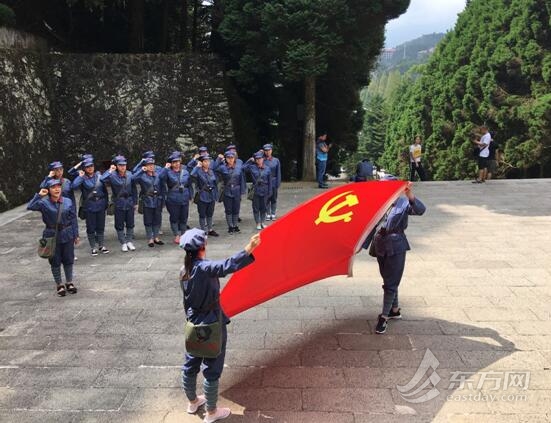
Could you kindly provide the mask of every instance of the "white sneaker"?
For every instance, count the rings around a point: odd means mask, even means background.
[[[276,215],[274,214],[271,215],[271,220],[274,221],[276,220]]]
[[[269,214],[266,215],[266,220],[269,221],[267,220],[271,220],[271,215]]]
[[[133,243],[131,242],[127,242],[126,244],[129,250],[131,251],[135,251],[136,249]]]
[[[263,229],[262,228],[262,226],[260,223],[256,225],[256,229],[259,230]]]
[[[121,244],[121,249],[123,252],[127,252],[129,251],[128,246],[126,243],[122,243],[124,244]]]
[[[216,421],[224,419],[230,416],[232,411],[228,408],[217,408],[215,413],[211,415],[210,416],[207,412],[203,421],[205,423],[212,423]]]
[[[206,399],[204,395],[200,395],[196,397],[198,401],[194,403],[189,402],[188,405],[187,409],[187,413],[191,414],[195,414],[201,406],[205,404],[206,403]]]

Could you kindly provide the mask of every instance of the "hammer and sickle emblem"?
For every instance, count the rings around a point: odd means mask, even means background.
[[[314,223],[318,225],[323,222],[328,224],[337,222],[342,220],[347,223],[351,221],[353,213],[352,211],[336,215],[335,214],[341,209],[347,206],[352,207],[358,205],[359,201],[356,195],[350,194],[354,191],[348,191],[334,197],[325,204],[320,211],[319,216]],[[335,204],[338,200],[346,196],[346,198],[337,204]]]

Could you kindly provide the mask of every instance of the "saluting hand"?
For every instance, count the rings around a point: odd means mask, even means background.
[[[48,196],[48,189],[44,188],[40,189],[40,190],[38,194],[42,197],[46,196],[47,194]]]
[[[48,175],[50,178],[53,178],[55,174],[54,175],[54,171],[50,171]]]
[[[165,168],[169,169],[170,167],[171,169],[171,164],[172,163],[168,162],[165,164]]]
[[[196,160],[201,156],[199,154],[195,154],[193,157],[194,160]]]
[[[116,165],[112,164],[109,169],[109,172],[112,173],[116,170]]]
[[[260,234],[256,233],[258,234],[255,234],[250,238],[249,243],[245,246],[245,250],[249,256],[254,250],[261,243]]]
[[[410,201],[412,201],[416,198],[415,197],[413,193],[413,183],[409,181],[410,182],[407,182],[405,189],[405,194]]]
[[[79,170],[78,173],[80,177],[84,177],[85,173],[83,170]]]
[[[146,166],[142,166],[142,169],[145,173],[147,169]]]

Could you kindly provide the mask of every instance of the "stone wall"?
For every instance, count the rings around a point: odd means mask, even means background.
[[[0,157],[3,163],[10,163],[13,158],[28,165],[0,166],[0,211],[26,201],[35,190],[39,181],[46,173],[46,165],[50,160],[61,159],[67,168],[78,160],[79,155],[85,152],[93,153],[98,162],[108,161],[116,153],[126,154],[132,164],[138,160],[142,151],[152,149],[162,161],[171,150],[178,149],[191,155],[198,145],[207,144],[212,151],[223,151],[223,147],[234,140],[221,66],[214,56],[155,55],[115,55],[45,54],[0,50]],[[8,182],[5,177],[15,171],[17,175]]]

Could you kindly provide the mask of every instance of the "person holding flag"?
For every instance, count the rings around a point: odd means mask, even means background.
[[[384,217],[380,226],[372,240],[373,246],[369,253],[376,256],[378,262],[380,274],[383,279],[383,288],[384,292],[382,312],[379,316],[375,331],[378,335],[386,332],[388,319],[402,319],[398,299],[398,290],[405,266],[406,252],[411,249],[404,231],[408,228],[408,215],[423,215],[427,207],[413,194],[413,184],[409,181],[405,188],[405,195],[397,199]],[[389,177],[388,180],[397,179],[394,177]]]
[[[184,391],[189,401],[187,412],[194,415],[202,405],[206,404],[206,414],[203,422],[211,423],[228,417],[231,413],[230,408],[217,408],[219,380],[223,370],[225,358],[227,335],[226,325],[229,323],[229,319],[221,308],[219,300],[220,296],[220,285],[219,278],[237,271],[254,262],[254,257],[252,253],[260,243],[260,234],[253,235],[244,249],[226,260],[212,261],[206,258],[207,235],[204,231],[197,228],[192,228],[184,233],[180,239],[180,247],[186,251],[185,262],[180,272],[180,282],[182,290],[186,318],[194,324],[211,324],[220,319],[222,323],[222,343],[221,350],[218,356],[214,358],[197,357],[186,353],[185,362],[182,368],[182,377]],[[204,383],[203,381],[204,395],[196,396],[197,375],[203,366]]]

